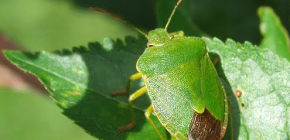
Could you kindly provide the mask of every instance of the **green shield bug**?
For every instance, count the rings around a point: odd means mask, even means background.
[[[136,66],[138,72],[130,77],[127,83],[125,90],[118,92],[114,92],[112,95],[124,94],[128,92],[130,87],[130,82],[137,79],[142,78],[145,84],[145,86],[130,95],[128,100],[132,119],[132,122],[127,125],[120,127],[119,131],[132,128],[136,123],[134,112],[132,108],[132,101],[139,97],[147,92],[151,100],[151,104],[148,108],[145,113],[146,118],[153,127],[161,139],[164,139],[149,116],[154,112],[163,126],[165,127],[172,136],[180,140],[192,140],[196,139],[203,140],[214,140],[223,138],[227,126],[228,118],[228,104],[224,88],[210,59],[206,49],[206,45],[202,38],[196,37],[186,37],[181,34],[172,35],[167,32],[167,28],[175,11],[182,0],[178,1],[164,29],[160,28],[150,31],[147,35],[138,29],[136,30],[145,35],[148,39],[147,47],[142,55],[138,59]],[[94,10],[119,18],[112,14],[92,8]]]

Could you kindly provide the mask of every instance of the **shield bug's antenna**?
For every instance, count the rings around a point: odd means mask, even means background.
[[[131,24],[117,16],[118,15],[112,14],[107,12],[96,8],[90,7],[90,9],[104,14],[107,14],[125,23],[129,25],[135,29],[137,31],[143,35],[148,39],[148,35],[144,33],[144,32],[139,29],[135,27]]]
[[[164,31],[166,31],[168,27],[172,17],[174,14],[177,8],[182,1],[183,0],[178,0],[178,1],[173,10],[170,16],[164,29],[166,30]]]

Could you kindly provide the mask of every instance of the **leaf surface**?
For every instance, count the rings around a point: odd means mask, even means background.
[[[241,97],[228,96],[232,103],[233,109],[234,127],[235,137],[239,139],[288,139],[290,130],[288,121],[290,116],[289,112],[290,94],[289,96],[290,86],[290,63],[285,59],[280,57],[276,54],[266,49],[259,48],[248,42],[244,44],[237,43],[229,39],[224,43],[216,38],[212,39],[204,38],[211,53],[216,53],[220,58],[224,74],[233,92],[237,93],[238,90],[242,93]]]
[[[127,102],[128,95],[115,97],[110,97],[111,92],[121,90],[125,87],[125,82],[130,75],[136,73],[135,64],[139,55],[143,50],[146,43],[144,37],[138,39],[127,37],[124,45],[120,40],[114,41],[110,39],[104,39],[103,45],[96,43],[90,43],[88,48],[83,47],[75,48],[71,51],[65,50],[52,53],[46,52],[30,53],[18,51],[3,51],[7,58],[18,67],[37,76],[51,94],[51,96],[58,106],[63,110],[63,114],[70,118],[92,135],[98,138],[107,140],[126,139],[160,139],[152,127],[146,120],[144,116],[144,110],[148,107],[150,103],[146,95],[142,98],[136,100],[134,106],[137,120],[137,124],[133,129],[122,132],[117,131],[118,127],[128,124],[131,120]],[[152,114],[152,118],[161,132],[166,138],[166,131]],[[141,87],[143,83],[139,81],[134,82],[130,92],[134,91]]]

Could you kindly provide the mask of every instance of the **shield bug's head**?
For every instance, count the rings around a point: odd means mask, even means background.
[[[148,48],[150,46],[160,46],[167,42],[168,40],[169,42],[172,38],[167,31],[167,29],[171,20],[171,19],[180,3],[181,3],[182,0],[178,0],[177,4],[176,4],[174,9],[171,14],[164,29],[160,28],[158,28],[154,30],[150,31],[147,38],[148,38],[148,42],[147,44]]]
[[[148,41],[147,46],[159,46],[165,43],[171,39],[167,31],[161,28],[157,28],[157,29],[150,31],[148,35]]]

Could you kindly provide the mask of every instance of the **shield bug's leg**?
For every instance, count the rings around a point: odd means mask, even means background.
[[[214,62],[213,63],[214,66],[218,65],[216,64],[219,63],[220,60],[218,59],[220,58],[215,58]]]
[[[136,123],[136,120],[133,108],[132,107],[132,101],[133,101],[142,95],[146,93],[147,90],[145,86],[141,88],[132,94],[130,96],[128,100],[130,112],[132,120],[132,122],[127,125],[119,127],[119,129],[118,129],[120,132],[124,130],[132,128]]]
[[[125,89],[121,91],[112,92],[111,96],[122,95],[128,93],[128,92],[130,88],[131,81],[137,80],[137,79],[141,78],[142,74],[141,73],[138,73],[131,75],[129,79],[127,81]]]
[[[152,103],[147,109],[145,113],[145,116],[148,121],[152,126],[158,135],[161,139],[161,140],[165,140],[164,139],[157,128],[154,123],[150,117],[152,113],[154,110],[152,106]]]

